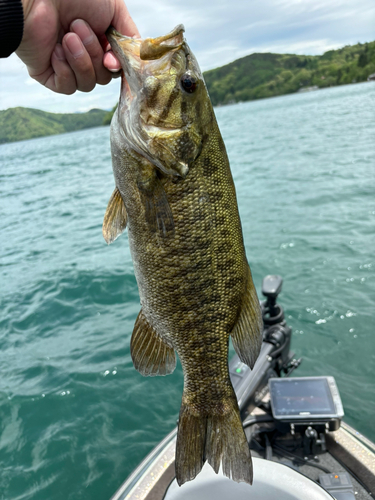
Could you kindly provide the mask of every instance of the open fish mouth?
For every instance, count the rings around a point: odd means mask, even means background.
[[[106,33],[107,38],[110,43],[111,48],[119,60],[126,77],[130,85],[131,80],[138,80],[138,76],[141,69],[140,56],[140,47],[143,40],[129,37],[121,34],[111,26]]]
[[[180,24],[167,34],[156,38],[150,38],[142,39],[129,37],[118,32],[114,27],[110,26],[106,33],[107,38],[113,51],[119,60],[121,64],[125,81],[123,80],[124,92],[129,100],[139,92],[143,85],[144,80],[151,75],[168,71],[171,61],[171,53],[186,47],[184,36],[184,26]]]
[[[180,49],[184,43],[184,39],[183,35],[184,31],[184,26],[180,24],[167,34],[159,37],[154,38],[138,39],[129,37],[121,34],[111,26],[107,30],[106,35],[111,45],[112,49],[119,58],[121,62],[125,62],[129,59],[132,60],[135,58],[144,61],[148,61],[158,59],[172,50]],[[124,60],[124,56],[126,57],[126,61]]]
[[[172,108],[173,101],[180,102],[178,96],[182,91],[180,81],[181,75],[185,73],[190,60],[189,50],[184,38],[184,26],[180,24],[167,34],[156,38],[137,39],[123,35],[112,27],[107,30],[106,35],[113,51],[119,60],[122,67],[122,86],[118,111],[119,120],[124,137],[130,146],[148,159],[164,173],[186,177],[188,170],[187,164],[199,153],[200,145],[191,144],[190,150],[194,150],[194,155],[189,149],[186,158],[180,158],[179,148],[188,143],[188,133],[186,127],[187,118],[183,118],[180,109]]]
[[[106,34],[107,38],[110,43],[112,49],[115,54],[119,59],[122,65],[123,66],[128,63],[129,56],[135,62],[140,56],[140,46],[143,40],[139,39],[133,38],[123,35],[116,30],[112,26],[108,28]],[[125,59],[125,53],[127,57]]]

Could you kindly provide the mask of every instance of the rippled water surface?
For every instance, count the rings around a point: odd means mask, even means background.
[[[101,500],[109,498],[146,453],[176,424],[182,389],[181,366],[169,377],[145,379],[133,369],[129,351],[130,336],[140,304],[126,234],[108,248],[100,234],[103,215],[114,186],[110,161],[109,128],[101,128],[0,146],[0,433],[0,500]],[[333,375],[338,383],[348,423],[375,441],[374,424],[374,309],[375,287],[374,269],[375,175],[375,84],[365,83],[217,108],[216,112],[231,161],[248,255],[258,292],[264,275],[272,273],[285,277],[281,300],[293,332],[293,349],[304,358],[298,375]]]

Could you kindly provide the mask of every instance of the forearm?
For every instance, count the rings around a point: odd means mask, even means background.
[[[23,9],[21,0],[0,0],[0,58],[8,57],[17,49],[21,42],[23,34],[23,23],[24,19],[23,14]]]

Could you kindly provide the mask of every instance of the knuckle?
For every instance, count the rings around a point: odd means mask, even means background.
[[[96,43],[94,42],[89,43],[91,44],[84,44],[87,51],[92,59],[97,59],[102,58],[103,51],[98,41],[96,39]]]
[[[78,86],[78,90],[82,92],[86,93],[90,92],[95,88],[96,84],[95,82],[91,82],[85,81],[86,82],[82,83]]]
[[[73,75],[69,74],[64,74],[66,75],[59,75],[56,79],[56,87],[59,93],[70,95],[74,94],[77,89],[77,86],[76,81]]]
[[[106,85],[111,81],[112,77],[110,74],[103,74],[99,76],[98,75],[97,83],[101,85]]]
[[[68,89],[62,92],[60,92],[66,95],[73,95],[76,91],[78,89]]]
[[[64,82],[56,82],[56,89],[58,93],[67,95],[71,95],[75,93],[77,89],[75,84]]]

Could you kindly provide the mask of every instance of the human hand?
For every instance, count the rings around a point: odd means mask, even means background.
[[[119,62],[111,51],[105,36],[105,32],[110,25],[125,35],[133,37],[139,37],[138,30],[131,17],[123,0],[22,0],[24,11],[24,32],[22,41],[16,53],[26,65],[30,76],[49,89],[59,93],[72,94],[77,90],[88,92],[92,90],[97,83],[104,85],[108,83],[120,68]]]

